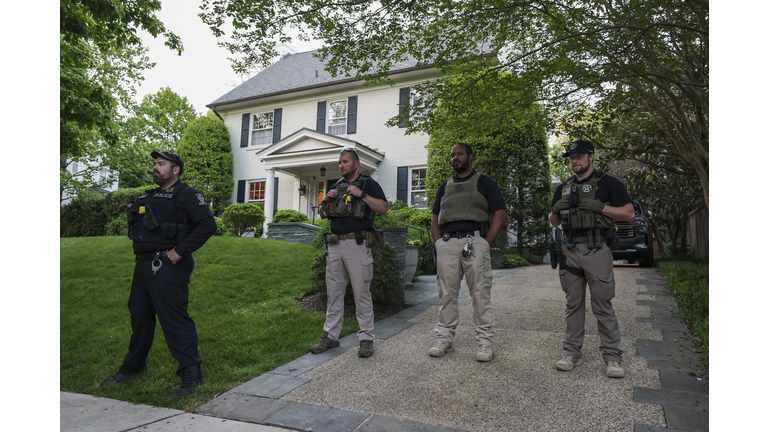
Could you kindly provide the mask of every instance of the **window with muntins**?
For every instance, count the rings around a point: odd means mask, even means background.
[[[253,121],[251,146],[260,145],[271,144],[273,139],[272,131],[273,129],[273,112],[266,112],[262,113],[257,113],[253,114]]]
[[[416,208],[427,208],[426,203],[426,168],[413,168],[411,171],[411,180],[410,187],[411,191],[410,195],[411,201],[411,207]]]
[[[253,181],[249,183],[249,189],[248,193],[247,202],[261,202],[265,201],[265,189],[266,181]]]
[[[347,133],[347,99],[329,102],[328,115],[328,134],[333,135],[342,135]]]

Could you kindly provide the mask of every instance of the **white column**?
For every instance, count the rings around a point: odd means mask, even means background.
[[[265,218],[263,228],[263,232],[266,233],[268,229],[268,224],[272,221],[274,210],[274,195],[275,173],[275,169],[266,169],[266,175],[267,173],[265,188],[265,207],[264,205]]]

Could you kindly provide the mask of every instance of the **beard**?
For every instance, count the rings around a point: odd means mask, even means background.
[[[457,164],[452,162],[452,166],[457,173],[466,172],[470,167],[470,159],[468,158],[462,163]]]
[[[573,168],[573,173],[579,175],[585,173],[589,170],[593,163],[589,162],[585,166],[577,168]]]
[[[153,173],[153,182],[158,185],[162,185],[168,182],[171,178],[170,174],[162,175],[158,173]]]

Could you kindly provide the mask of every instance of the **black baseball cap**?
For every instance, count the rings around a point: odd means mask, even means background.
[[[577,140],[570,144],[570,145],[563,155],[563,157],[569,157],[570,153],[583,154],[594,154],[594,148],[593,144],[589,141],[585,140]]]
[[[183,171],[184,164],[179,155],[170,151],[154,151],[150,154],[155,159],[159,157],[163,158],[169,161],[173,162],[180,167],[180,175]]]

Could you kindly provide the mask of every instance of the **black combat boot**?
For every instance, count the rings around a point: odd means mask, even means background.
[[[176,398],[193,393],[197,386],[201,385],[203,382],[202,371],[199,365],[193,365],[183,369],[179,373],[182,379],[182,384],[177,390],[173,392],[172,397]]]
[[[104,386],[121,381],[125,379],[129,376],[137,374],[146,371],[146,365],[135,372],[127,373],[120,370],[113,376],[101,382],[100,386],[104,387]]]

